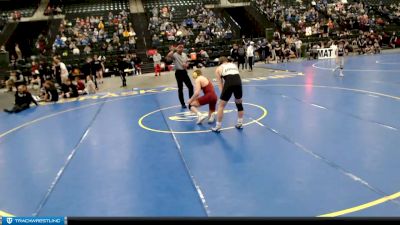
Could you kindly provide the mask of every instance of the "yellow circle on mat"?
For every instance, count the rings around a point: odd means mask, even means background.
[[[173,108],[182,107],[179,105],[175,106],[173,106],[160,109],[151,112],[144,115],[139,119],[138,123],[140,127],[147,130],[160,133],[164,133],[185,134],[189,134],[202,133],[211,132],[211,130],[207,130],[189,131],[182,131],[166,130],[162,130],[151,128],[143,124],[143,120],[151,115],[161,111]],[[258,118],[251,121],[247,123],[244,123],[243,126],[247,126],[251,124],[259,122],[261,120],[266,117],[268,113],[266,109],[264,107],[250,103],[243,103],[244,105],[248,105],[253,106],[262,110],[262,115]],[[236,127],[233,126],[229,127],[223,128],[220,130],[227,130],[235,128]],[[231,103],[233,102],[229,102],[227,103]]]

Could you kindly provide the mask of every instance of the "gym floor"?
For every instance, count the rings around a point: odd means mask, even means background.
[[[400,53],[386,53],[379,55],[345,57],[344,78],[331,71],[335,66],[335,60],[315,60],[276,64],[258,64],[256,69],[243,79],[245,118],[245,127],[241,130],[235,129],[236,113],[235,104],[228,104],[223,122],[224,130],[218,134],[210,132],[211,124],[195,125],[195,117],[180,107],[172,73],[163,87],[130,89],[120,92],[105,92],[74,100],[34,107],[18,114],[0,113],[0,215],[37,216],[133,216],[155,217],[258,216],[264,217],[369,216],[387,217],[400,216],[400,178],[399,174],[400,144]],[[209,108],[205,106],[200,109],[205,113]],[[211,78],[213,69],[208,69]]]

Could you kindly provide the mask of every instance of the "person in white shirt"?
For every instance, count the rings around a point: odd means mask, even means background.
[[[85,92],[88,94],[95,94],[96,92],[96,87],[94,83],[91,75],[88,75],[87,78],[87,83],[85,88]]]
[[[158,51],[156,50],[154,55],[153,56],[154,65],[155,71],[155,76],[161,76],[161,61],[162,57]]]
[[[72,51],[73,53],[73,55],[80,55],[80,51],[78,47],[76,46],[75,46]]]
[[[254,50],[254,42],[251,41],[249,46],[247,48],[246,53],[248,60],[248,62],[250,70],[251,71],[253,70],[253,66],[254,52],[255,48]]]
[[[62,83],[66,83],[64,82],[68,79],[69,73],[66,66],[63,62],[61,62],[59,57],[55,56],[53,59],[55,67],[59,67],[60,71],[61,84]],[[59,85],[61,85],[60,83]],[[57,68],[56,69],[57,71]]]
[[[297,58],[300,58],[301,56],[301,51],[302,41],[299,39],[297,39],[295,43],[296,49],[296,54]]]
[[[19,44],[15,44],[15,51],[17,55],[17,60],[21,60],[22,58],[22,53],[19,47]]]

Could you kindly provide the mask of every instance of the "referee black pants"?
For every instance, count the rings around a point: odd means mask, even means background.
[[[191,98],[192,97],[194,92],[193,90],[193,86],[187,72],[187,70],[176,70],[175,73],[175,75],[178,87],[178,94],[181,105],[184,106],[186,105],[184,100],[183,89],[183,84],[184,82],[189,91],[189,98]]]

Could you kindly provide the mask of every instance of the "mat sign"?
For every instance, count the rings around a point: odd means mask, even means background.
[[[318,53],[318,59],[325,59],[332,58],[336,58],[336,56],[335,49],[333,48],[320,48],[322,49],[317,49]]]

